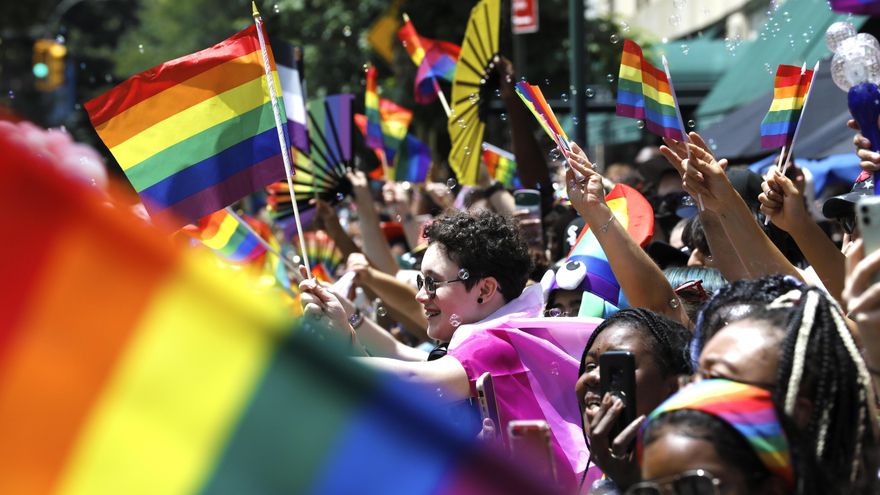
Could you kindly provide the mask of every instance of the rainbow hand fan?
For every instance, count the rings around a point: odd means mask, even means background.
[[[448,126],[451,142],[449,162],[461,185],[476,185],[487,110],[487,104],[492,91],[498,87],[498,76],[494,66],[499,62],[500,40],[500,0],[482,0],[472,9],[466,30],[452,88],[452,108],[448,121]]]
[[[313,197],[332,202],[338,201],[339,196],[351,193],[351,185],[345,174],[352,169],[352,131],[353,115],[352,110],[353,94],[338,94],[310,101],[308,107],[310,155],[293,148],[296,173],[293,178],[295,197],[301,212],[314,206],[308,203]],[[267,187],[267,206],[270,214],[274,219],[285,218],[293,213],[289,188],[286,182],[278,182]]]
[[[314,272],[318,273],[322,273],[326,280],[331,281],[333,275],[341,264],[343,260],[342,253],[337,249],[333,240],[325,231],[318,230],[316,231],[308,231],[303,234],[307,252],[306,254]],[[299,239],[295,238],[293,242],[294,245],[299,245]],[[314,267],[321,267],[317,269]]]

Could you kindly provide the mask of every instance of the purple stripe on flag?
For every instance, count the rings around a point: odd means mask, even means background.
[[[148,211],[153,218],[172,227],[180,228],[189,223],[197,223],[198,219],[226,207],[245,196],[274,182],[285,180],[286,176],[282,158],[279,154],[260,162],[227,178],[223,181],[189,196],[165,209],[157,209],[146,201],[145,205]]]
[[[775,135],[761,135],[761,146],[764,148],[779,148],[788,144],[789,136],[786,134],[779,134]]]

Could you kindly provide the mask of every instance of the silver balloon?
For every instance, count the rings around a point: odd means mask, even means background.
[[[849,22],[842,21],[838,21],[829,26],[826,32],[825,38],[827,46],[832,53],[836,53],[840,45],[844,40],[855,36],[857,32],[853,24]]]

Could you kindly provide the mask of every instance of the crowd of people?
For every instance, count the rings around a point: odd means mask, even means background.
[[[542,196],[541,234],[537,243],[526,211],[517,210],[513,192],[484,178],[484,186],[469,189],[437,182],[421,187],[389,182],[376,191],[359,171],[350,175],[354,189],[352,205],[340,208],[319,201],[317,225],[331,235],[349,261],[339,272],[351,272],[350,284],[329,284],[306,278],[300,285],[305,316],[329,322],[328,329],[351,343],[349,353],[362,364],[432,388],[449,407],[473,410],[475,436],[509,451],[508,423],[515,420],[542,420],[550,426],[548,456],[555,467],[550,482],[566,494],[785,494],[876,493],[880,492],[876,380],[880,370],[880,285],[873,283],[880,268],[880,254],[865,252],[855,215],[858,198],[874,194],[869,182],[880,161],[859,133],[854,140],[864,171],[850,193],[814,200],[804,189],[811,186],[796,162],[784,172],[774,166],[765,178],[719,159],[697,133],[690,133],[688,143],[667,139],[640,164],[613,166],[614,181],[603,175],[575,143],[562,159],[564,195],[553,190],[552,165],[521,160],[524,182]],[[580,265],[566,256],[586,228],[590,230],[604,253],[623,297],[605,306],[586,304],[600,289],[579,271]],[[654,210],[653,242],[642,245],[605,200],[615,182],[631,186],[648,199]],[[624,352],[634,357],[634,397],[629,397],[602,375],[602,355]],[[487,372],[493,377],[498,416],[480,418],[478,381]],[[512,143],[518,156],[532,156],[538,141],[532,137]]]

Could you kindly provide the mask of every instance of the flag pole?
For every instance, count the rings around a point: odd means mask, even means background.
[[[451,113],[451,109],[445,96],[436,78],[432,73],[431,77],[434,87],[436,93],[439,99],[448,119]],[[410,19],[407,13],[404,12],[402,15],[404,22],[409,23]]]
[[[805,96],[803,105],[801,109],[801,113],[798,119],[792,139],[792,140],[789,146],[789,152],[781,171],[784,176],[791,161],[792,152],[796,139],[797,139],[803,118],[813,87],[815,80],[819,71],[820,61],[817,61],[814,67],[810,87]],[[805,73],[806,61],[802,67],[802,75],[804,71]]]
[[[670,92],[672,96],[677,114],[677,116],[684,141],[686,145],[688,162],[690,163],[691,157],[691,152],[689,146],[690,142],[685,128],[676,93],[673,84],[670,71],[668,66],[668,62],[664,54],[661,58],[664,69],[670,89]],[[700,211],[705,211],[703,200],[699,193],[697,197],[698,206]]]
[[[248,230],[251,234],[255,236],[259,243],[269,252],[276,256],[286,266],[295,272],[297,271],[297,267],[293,265],[290,261],[284,258],[281,253],[272,246],[246,221],[239,215],[234,210],[231,206],[227,206],[225,209],[228,214],[234,218]]]
[[[254,1],[252,1],[252,12],[257,29],[258,37],[262,55],[273,112],[287,180],[290,192],[296,226],[299,233],[301,256],[301,260],[306,269],[307,278],[312,278],[310,266],[306,254],[306,250],[301,222],[292,181],[292,168],[288,145],[284,136],[280,112],[277,101],[277,95],[263,32],[263,21]]]

